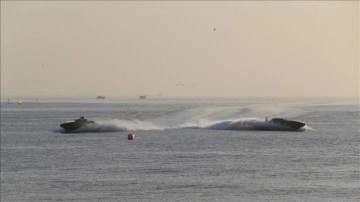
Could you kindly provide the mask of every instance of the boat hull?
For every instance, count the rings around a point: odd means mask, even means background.
[[[296,121],[287,120],[279,118],[275,118],[268,122],[272,123],[294,130],[298,130],[306,125],[305,124],[305,123],[300,122]]]
[[[61,127],[66,130],[64,131],[70,132],[74,131],[84,126],[95,123],[94,121],[88,120],[83,118],[79,118],[81,119],[78,119],[72,122],[68,122],[60,124],[60,128]]]

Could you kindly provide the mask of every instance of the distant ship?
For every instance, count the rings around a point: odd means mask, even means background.
[[[60,127],[64,128],[67,132],[70,132],[78,129],[82,127],[90,124],[94,124],[95,122],[91,120],[85,119],[84,117],[80,117],[80,118],[75,120],[71,122],[67,122],[60,124]]]
[[[276,125],[282,126],[289,129],[296,130],[297,130],[303,127],[304,125],[305,127],[305,123],[300,122],[296,121],[288,120],[280,118],[274,118],[267,122],[271,123],[278,124]]]
[[[146,95],[142,95],[138,98],[141,99],[146,99]]]
[[[105,96],[97,96],[96,99],[105,99]]]

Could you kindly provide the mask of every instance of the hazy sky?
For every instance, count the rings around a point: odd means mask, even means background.
[[[160,93],[164,96],[359,96],[359,1],[353,1],[292,1],[257,1],[253,2],[237,1],[223,2],[219,1],[179,2],[140,1],[132,2],[109,1],[105,2],[89,1],[41,1],[35,2],[23,1],[1,1],[1,97],[12,96],[93,96],[97,95],[114,96],[137,96],[141,94],[156,94]]]

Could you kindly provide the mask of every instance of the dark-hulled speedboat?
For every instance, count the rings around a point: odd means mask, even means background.
[[[75,131],[76,130],[86,125],[92,124],[96,123],[94,121],[83,118],[85,117],[80,117],[80,118],[75,120],[71,122],[67,122],[60,124],[60,127],[64,128],[67,132]]]
[[[304,125],[305,127],[305,123],[300,122],[296,121],[288,120],[280,118],[274,118],[267,122],[272,123],[273,123],[292,130],[297,130],[303,127]]]

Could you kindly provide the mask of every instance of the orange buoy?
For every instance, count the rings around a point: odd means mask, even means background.
[[[136,136],[132,133],[129,133],[128,136],[128,140],[133,140],[135,137]]]

